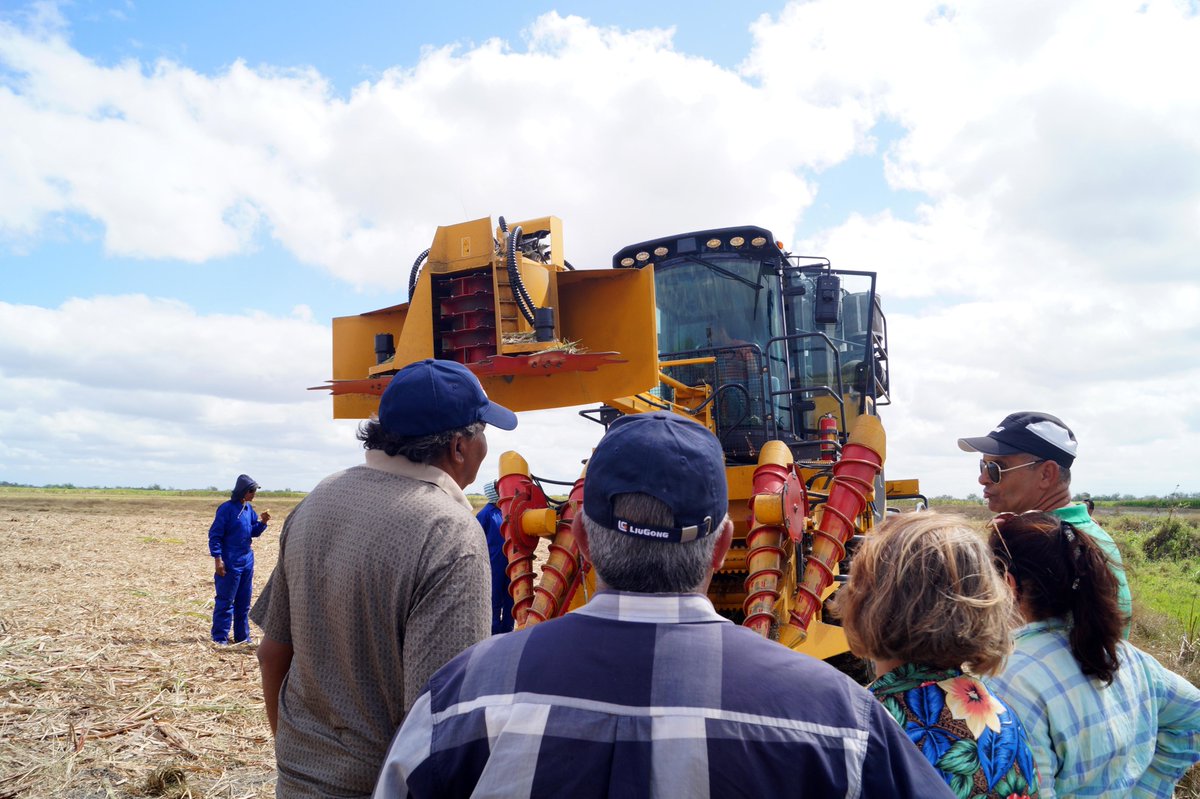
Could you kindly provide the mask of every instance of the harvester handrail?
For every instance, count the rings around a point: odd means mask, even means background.
[[[787,343],[807,338],[818,338],[824,340],[828,353],[833,356],[834,366],[832,372],[836,377],[837,391],[827,384],[793,387],[789,378],[788,388],[769,392],[770,396],[794,396],[809,393],[823,393],[833,398],[839,407],[840,420],[839,429],[843,431],[847,429],[844,398],[845,388],[842,376],[841,354],[830,337],[823,332],[806,332],[802,333],[794,333],[768,339],[766,351],[771,352],[773,344],[779,343],[783,345],[784,353],[788,354]]]
[[[664,367],[670,367],[690,365],[711,364],[716,362],[715,356],[676,359],[661,361],[659,363],[660,370]]]

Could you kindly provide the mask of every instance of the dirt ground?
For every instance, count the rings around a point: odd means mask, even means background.
[[[173,497],[0,495],[0,540],[6,563],[0,571],[0,799],[119,799],[149,796],[244,799],[274,796],[274,760],[254,651],[248,646],[216,648],[208,641],[213,594],[212,562],[207,553],[207,530],[219,500]],[[274,520],[256,544],[255,597],[274,567],[282,522],[298,500],[268,499],[254,503],[259,511],[270,509]]]
[[[254,651],[248,645],[217,649],[208,642],[213,596],[212,561],[207,552],[207,530],[218,502],[183,498],[48,498],[0,496],[0,538],[7,563],[0,573],[0,798],[182,796],[239,798],[274,796],[274,760]],[[273,522],[256,545],[256,597],[275,563],[282,520],[297,500],[255,502],[256,508],[272,510]]]

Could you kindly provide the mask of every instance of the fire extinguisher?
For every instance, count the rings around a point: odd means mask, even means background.
[[[820,417],[818,424],[818,428],[821,441],[820,449],[822,461],[834,461],[837,448],[837,440],[838,436],[837,421],[832,413],[828,413]]]

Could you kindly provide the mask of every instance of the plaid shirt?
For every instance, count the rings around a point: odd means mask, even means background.
[[[655,595],[602,592],[580,609],[561,618],[476,644],[435,674],[392,743],[374,797],[539,796],[602,797],[680,796],[953,797],[947,786],[877,701],[864,689],[829,666],[767,640],[718,616],[707,598],[699,595]]]
[[[1111,685],[1105,686],[1083,675],[1069,648],[1067,624],[1061,618],[1027,624],[1016,633],[1016,648],[1003,672],[992,683],[1025,725],[1040,777],[1042,797],[1067,796],[1103,796],[1172,797],[1177,780],[1200,758],[1200,690],[1158,663],[1154,658],[1122,640],[1119,645],[1119,668]]]

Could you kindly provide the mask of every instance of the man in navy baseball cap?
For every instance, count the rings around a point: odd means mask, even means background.
[[[588,463],[588,474],[585,486],[584,511],[593,522],[633,537],[666,542],[685,543],[717,532],[728,510],[727,487],[722,449],[714,435],[701,425],[672,413],[661,412],[624,416],[613,422]],[[618,496],[642,492],[665,504],[674,520],[668,525],[632,519],[616,509]]]
[[[476,377],[461,363],[430,359],[408,365],[394,375],[381,399],[377,417],[364,422],[357,433],[366,451],[364,463],[329,476],[288,516],[281,543],[287,550],[250,616],[264,631],[258,651],[267,715],[275,740],[280,796],[369,796],[392,735],[432,673],[462,650],[492,633],[489,551],[464,488],[474,482],[488,449],[484,427],[516,428],[514,412],[490,401]]]
[[[721,568],[732,538],[722,446],[700,423],[669,412],[623,416],[612,423],[588,462],[583,482],[583,508],[575,513],[571,527],[596,574],[596,591],[583,606],[561,616],[486,640],[451,661],[432,678],[396,736],[380,772],[375,799],[468,794],[502,796],[544,793],[572,797],[636,796],[768,796],[793,791],[798,779],[813,796],[844,795],[850,785],[861,799],[903,796],[953,797],[946,784],[878,701],[832,666],[793,651],[719,615],[705,592],[714,571]]]
[[[1119,551],[1112,539],[1091,517],[1085,504],[1071,502],[1071,472],[1078,446],[1075,434],[1060,418],[1043,412],[1023,411],[1009,414],[986,435],[957,439],[960,450],[981,453],[978,480],[988,507],[994,513],[1021,513],[1035,510],[1053,513],[1093,538],[1105,550],[1119,585],[1118,602],[1127,617],[1131,614],[1131,598]]]
[[[404,437],[424,436],[481,422],[506,430],[515,429],[518,420],[512,411],[489,400],[477,377],[461,363],[445,360],[426,359],[406,366],[392,378],[381,399],[378,415],[379,422],[388,433]]]

